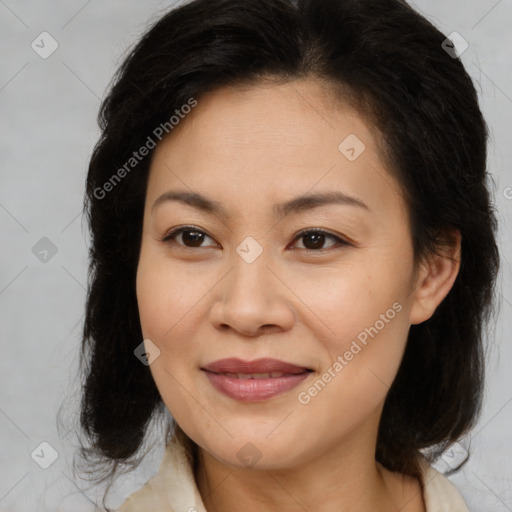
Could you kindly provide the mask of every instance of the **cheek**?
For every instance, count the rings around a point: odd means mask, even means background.
[[[374,265],[360,266],[351,265],[341,268],[327,268],[314,272],[291,275],[288,280],[294,283],[294,293],[305,307],[298,305],[310,318],[309,325],[316,325],[317,334],[332,350],[343,349],[347,343],[361,334],[360,338],[364,343],[365,329],[376,325],[379,333],[392,330],[389,326],[393,324],[400,324],[406,315],[400,313],[404,310],[407,293],[407,283],[387,277],[399,273]]]
[[[148,339],[158,346],[160,354],[151,364],[149,368],[163,401],[175,419],[187,418],[191,414],[197,414],[193,410],[194,402],[184,390],[191,389],[190,382],[191,377],[190,368],[198,364],[196,358],[199,350],[199,336],[195,335],[199,324],[199,316],[203,315],[200,299],[205,295],[205,284],[195,283],[202,280],[189,279],[183,272],[170,269],[168,262],[161,263],[141,257],[137,274],[137,296],[140,320],[144,339]]]
[[[377,405],[385,396],[398,370],[406,343],[409,326],[407,313],[408,309],[407,282],[387,277],[399,274],[376,264],[371,266],[332,271],[327,271],[325,275],[315,275],[314,279],[297,278],[295,282],[301,283],[296,292],[304,301],[311,313],[309,329],[314,326],[314,336],[321,344],[325,355],[322,359],[324,365],[319,371],[319,382],[315,389],[305,389],[304,402],[313,399],[326,404],[333,400],[347,400],[347,404],[357,404],[364,408]],[[323,398],[315,399],[321,393]],[[336,413],[324,411],[331,415]]]
[[[165,350],[169,339],[178,340],[182,338],[176,335],[186,325],[190,333],[190,319],[194,314],[194,310],[198,308],[201,298],[208,288],[202,280],[189,276],[180,269],[170,267],[169,262],[159,262],[155,257],[151,260],[142,256],[138,268],[136,285],[138,306],[143,335],[163,346],[159,348]]]
[[[298,403],[305,407],[304,414],[310,418],[322,418],[322,421],[336,425],[340,432],[349,432],[382,405],[399,368],[407,340],[408,326],[405,306],[399,301],[394,301],[390,298],[369,303],[363,300],[359,300],[349,294],[338,296],[337,314],[330,317],[329,326],[336,334],[323,335],[321,340],[326,357],[322,358],[324,363],[315,379],[305,387],[300,389],[297,398]],[[319,330],[316,337],[319,339]]]
[[[158,348],[161,354],[150,364],[150,370],[163,401],[176,419],[191,413],[198,402],[190,399],[190,394],[199,370],[200,356],[204,349],[204,337],[200,332],[208,315],[208,293],[216,281],[194,265],[173,265],[167,260],[148,250],[147,255],[142,252],[137,273],[137,296],[140,320],[144,339],[150,339]]]

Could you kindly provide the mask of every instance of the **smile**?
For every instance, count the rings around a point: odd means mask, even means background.
[[[296,387],[308,377],[312,372],[307,370],[301,373],[296,374],[277,372],[248,374],[232,373],[215,373],[203,370],[210,383],[216,390],[233,399],[244,402],[255,402],[268,399],[290,390]]]

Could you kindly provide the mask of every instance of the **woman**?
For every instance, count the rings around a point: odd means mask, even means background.
[[[102,136],[90,161],[86,202],[92,232],[91,273],[82,351],[85,378],[81,422],[91,445],[82,451],[84,457],[100,456],[114,465],[134,463],[153,418],[171,416],[165,436],[165,455],[157,475],[124,502],[119,511],[164,510],[188,511],[280,510],[433,512],[468,510],[458,491],[429,464],[472,427],[480,410],[483,380],[482,333],[491,308],[499,258],[495,240],[496,224],[486,182],[486,130],[472,82],[443,34],[401,0],[303,0],[196,0],[168,12],[144,36],[122,66],[101,111]]]

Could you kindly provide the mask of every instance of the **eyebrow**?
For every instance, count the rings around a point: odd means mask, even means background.
[[[360,199],[338,191],[332,191],[330,192],[308,194],[294,198],[282,203],[275,204],[273,208],[274,215],[279,216],[285,216],[291,213],[298,213],[307,210],[331,204],[343,205],[356,207],[370,211],[370,208]],[[189,205],[205,212],[215,214],[221,217],[228,218],[229,216],[227,212],[220,202],[212,200],[198,193],[193,192],[167,191],[156,199],[151,208],[152,212],[163,203],[171,201],[177,201]]]

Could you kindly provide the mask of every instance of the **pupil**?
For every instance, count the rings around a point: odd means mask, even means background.
[[[305,235],[305,237],[304,246],[309,249],[314,249],[321,248],[324,242],[325,237],[326,236],[320,233],[318,234],[311,234]],[[312,244],[308,244],[312,246],[313,247],[308,247],[307,239],[308,240],[312,241]]]
[[[201,233],[192,231],[188,230],[190,231],[183,231],[182,234],[183,239],[185,244],[188,245],[192,245],[190,246],[196,247],[200,246],[203,240],[205,234]]]

